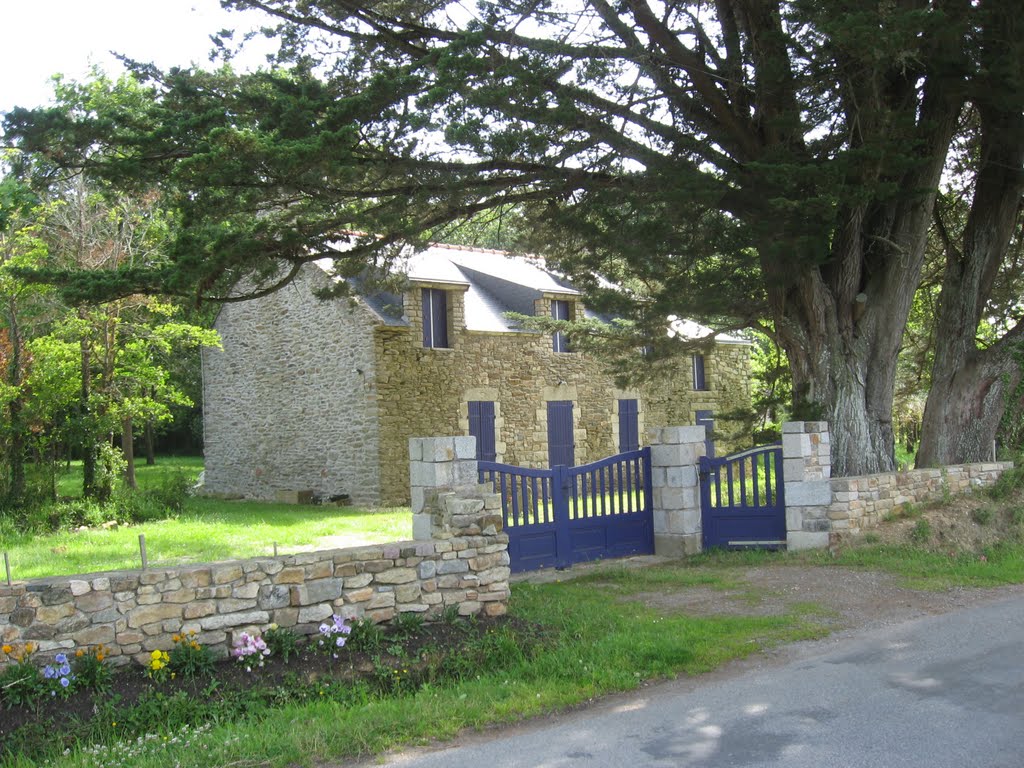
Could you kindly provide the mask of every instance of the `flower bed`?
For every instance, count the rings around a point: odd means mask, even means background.
[[[111,671],[101,650],[68,654],[64,664],[41,666],[32,664],[33,645],[7,650],[16,661],[0,675],[0,765],[17,755],[34,760],[52,759],[76,747],[101,751],[124,749],[130,744],[144,745],[156,733],[162,738],[206,728],[209,722],[267,717],[282,706],[324,698],[351,704],[413,692],[425,684],[460,679],[488,667],[495,638],[499,637],[528,653],[537,646],[537,629],[506,617],[465,620],[451,613],[439,622],[425,623],[415,614],[384,629],[366,621],[350,624],[338,615],[322,623],[320,632],[305,643],[288,630],[276,627],[239,639],[230,656],[218,659],[192,635],[179,633],[171,652],[155,651],[145,668],[127,667]]]

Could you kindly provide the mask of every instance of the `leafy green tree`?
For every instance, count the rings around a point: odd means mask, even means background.
[[[2,497],[5,506],[17,507],[26,501],[26,483],[25,466],[29,419],[26,414],[30,398],[30,389],[26,387],[26,376],[30,367],[31,355],[27,345],[52,316],[52,301],[46,301],[52,291],[46,286],[27,283],[14,274],[14,270],[41,265],[47,254],[46,244],[40,236],[38,223],[39,199],[27,186],[12,175],[0,179],[0,312],[0,369],[3,375],[0,385],[0,408],[4,415],[3,434],[5,480]]]
[[[910,0],[906,2],[745,0],[704,3],[590,0],[569,6],[545,2],[479,2],[472,8],[448,4],[229,0],[231,8],[261,8],[279,18],[280,69],[253,74],[135,68],[147,86],[95,97],[84,110],[13,111],[4,128],[24,151],[48,154],[122,184],[161,183],[173,199],[182,225],[168,262],[67,285],[86,294],[165,290],[224,300],[233,281],[246,274],[256,294],[282,286],[308,260],[333,255],[338,275],[355,275],[388,262],[403,243],[419,244],[440,228],[501,207],[522,210],[528,241],[598,289],[604,277],[631,289],[598,299],[632,306],[630,327],[656,340],[652,329],[668,315],[690,316],[720,328],[763,327],[787,354],[800,412],[817,414],[833,423],[833,470],[842,475],[886,470],[894,465],[892,414],[898,352],[923,266],[927,233],[947,154],[966,104],[1004,93],[993,128],[1018,105],[1019,73],[992,52],[1020,55],[1015,0]],[[1013,179],[995,180],[974,203],[1002,208],[1020,201]],[[338,247],[339,231],[373,232]],[[1021,136],[1009,131],[1006,150]]]

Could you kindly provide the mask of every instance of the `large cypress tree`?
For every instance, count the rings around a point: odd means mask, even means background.
[[[923,263],[925,241],[947,153],[966,105],[985,87],[1002,87],[1019,75],[1014,69],[988,73],[983,51],[1009,47],[1015,0],[799,0],[719,0],[710,3],[588,0],[457,4],[312,0],[230,0],[230,7],[261,8],[280,19],[279,69],[254,75],[137,69],[154,87],[149,109],[119,114],[117,107],[86,115],[14,112],[5,123],[22,148],[77,163],[74,147],[92,141],[94,170],[121,181],[157,178],[177,196],[182,226],[172,265],[155,274],[136,270],[104,290],[171,289],[218,296],[235,277],[246,272],[271,291],[307,260],[334,254],[340,274],[354,274],[391,255],[397,242],[421,242],[439,227],[499,206],[518,206],[538,246],[581,276],[608,275],[640,292],[647,316],[686,315],[733,326],[767,323],[788,355],[802,410],[832,422],[834,472],[853,475],[893,468],[892,406],[897,352]],[[334,245],[342,228],[375,233],[342,253]],[[992,192],[1004,202],[1020,191],[1010,183]],[[115,152],[94,152],[98,138]]]

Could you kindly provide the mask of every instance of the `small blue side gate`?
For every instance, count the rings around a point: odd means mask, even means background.
[[[573,467],[558,466],[548,469],[529,469],[488,461],[479,461],[480,482],[490,484],[502,497],[504,529],[509,536],[510,567],[513,573],[549,567],[565,568],[576,562],[654,553],[650,448],[619,454],[590,464]]]
[[[775,444],[751,449],[721,458],[701,457],[699,466],[701,499],[703,548],[780,548],[786,544],[786,531],[782,449],[780,444]]]

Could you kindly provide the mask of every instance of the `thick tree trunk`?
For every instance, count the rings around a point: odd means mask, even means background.
[[[917,466],[937,466],[978,461],[990,458],[994,439],[1011,394],[1021,378],[1020,352],[1024,343],[1024,323],[1019,322],[995,344],[982,351],[977,344],[978,331],[1012,239],[1024,236],[1021,224],[1021,201],[1024,190],[1024,102],[1022,92],[1024,46],[1015,32],[1005,40],[990,42],[982,51],[992,81],[976,101],[980,125],[979,165],[971,205],[959,247],[940,219],[935,224],[946,251],[946,266],[939,303],[932,380],[923,418],[921,443],[917,457]],[[1000,11],[1016,21],[1020,10],[1007,6]],[[1015,72],[1008,84],[999,82],[1000,75]]]
[[[977,353],[950,377],[943,376],[939,381],[933,382],[925,410],[922,439],[916,462],[919,468],[991,460],[994,440],[1010,394],[1014,392],[1021,379],[1021,368],[1012,355]]]
[[[135,473],[134,448],[134,439],[133,426],[131,418],[125,418],[122,423],[122,427],[121,446],[126,462],[124,474],[124,481],[127,487],[132,489],[136,489],[137,485]]]

